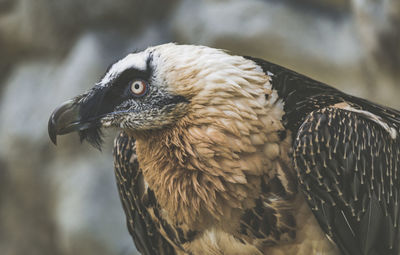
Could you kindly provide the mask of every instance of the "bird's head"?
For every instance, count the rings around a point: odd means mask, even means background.
[[[90,90],[59,106],[52,114],[49,120],[48,129],[51,140],[55,143],[57,135],[65,134],[75,131],[79,132],[81,140],[86,140],[97,148],[101,143],[101,127],[115,127],[135,132],[158,130],[173,126],[191,111],[200,111],[208,104],[218,104],[218,92],[231,97],[236,92],[248,95],[254,93],[263,94],[258,91],[247,92],[237,84],[246,78],[238,74],[236,79],[233,73],[244,70],[260,73],[256,67],[241,57],[234,57],[223,51],[202,46],[184,45],[177,45],[171,43],[149,48],[139,53],[132,53],[112,65],[101,80]]]

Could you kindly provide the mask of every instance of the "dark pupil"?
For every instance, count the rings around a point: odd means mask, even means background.
[[[140,85],[139,84],[135,84],[135,89],[139,89],[140,87]]]

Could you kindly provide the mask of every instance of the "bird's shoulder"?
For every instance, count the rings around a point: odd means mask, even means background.
[[[307,115],[315,110],[333,106],[336,104],[344,103],[355,109],[373,114],[378,116],[385,121],[400,129],[400,111],[372,102],[368,100],[347,94],[331,86],[279,65],[257,58],[245,56],[245,58],[249,59],[255,62],[263,71],[267,75],[271,78],[271,83],[272,89],[277,91],[279,97],[284,103],[284,108],[285,114],[282,120],[285,126],[293,131],[297,131]]]

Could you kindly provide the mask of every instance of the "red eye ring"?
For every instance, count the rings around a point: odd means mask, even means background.
[[[130,91],[136,96],[143,96],[147,91],[147,83],[145,81],[141,80],[138,79],[131,82],[130,87]]]

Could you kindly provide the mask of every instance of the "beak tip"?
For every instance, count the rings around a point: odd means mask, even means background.
[[[52,114],[49,120],[48,125],[48,132],[50,139],[54,145],[57,145],[57,134],[56,125],[54,119],[54,114]]]
[[[55,134],[49,134],[50,139],[54,145],[57,145],[57,135]]]
[[[54,145],[57,145],[57,139],[55,135],[54,137],[50,137],[51,140]]]

